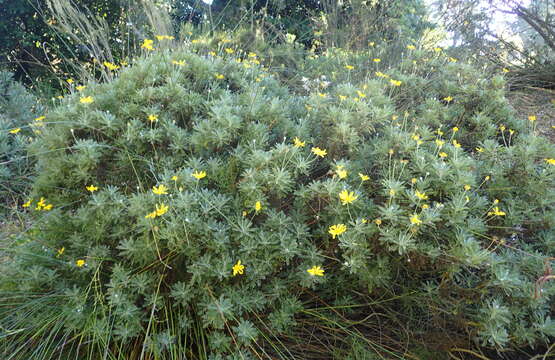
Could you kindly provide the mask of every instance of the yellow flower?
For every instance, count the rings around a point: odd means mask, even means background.
[[[458,140],[454,139],[453,141],[453,145],[457,148],[460,148],[461,146],[461,144],[456,141]]]
[[[40,210],[47,205],[45,203],[45,198],[43,197],[41,197],[35,209],[36,210]]]
[[[413,45],[407,45],[407,49],[411,50],[415,50],[417,48]]]
[[[413,134],[411,138],[416,141],[420,140],[420,136],[417,134]]]
[[[157,216],[157,212],[155,211],[154,211],[150,213],[146,215],[145,214],[145,218],[152,219],[156,217]]]
[[[257,56],[257,54],[253,52],[249,52],[248,55],[248,57],[252,58],[256,58]]]
[[[92,193],[98,190],[98,187],[97,187],[93,185],[90,185],[86,187],[86,191],[87,190]]]
[[[425,200],[428,199],[428,196],[423,193],[422,193],[417,190],[415,192],[415,196],[421,200]]]
[[[203,178],[207,175],[205,171],[195,171],[190,175],[199,180]]]
[[[345,65],[345,68],[350,71],[351,70],[355,69],[354,68],[353,66],[349,65]]]
[[[394,189],[389,189],[389,195],[393,197],[394,195],[395,197],[396,191]]]
[[[68,82],[66,83],[73,84],[74,82],[75,81],[71,78],[70,78],[66,80]]]
[[[490,176],[489,175],[485,177],[484,181],[489,181],[490,180]]]
[[[178,177],[179,176],[175,175],[171,177],[171,180],[174,181],[178,181]]]
[[[505,68],[504,68],[501,70],[505,73],[508,73],[509,71],[509,69]]]
[[[376,74],[375,75],[379,77],[386,78],[390,77],[388,75],[378,71],[374,73]]]
[[[313,147],[311,150],[311,152],[315,154],[315,155],[323,158],[324,157],[327,155],[327,151],[325,149],[321,149],[318,147]]]
[[[358,174],[361,179],[362,182],[363,180],[363,182],[368,180],[370,179],[369,176],[361,173]]]
[[[154,194],[159,195],[163,195],[168,194],[167,191],[168,190],[166,186],[162,184],[158,186],[159,187],[153,186],[152,191]]]
[[[231,48],[227,48],[226,47],[225,52],[229,54],[233,54],[234,52],[235,51]]]
[[[219,80],[221,80],[225,78],[225,76],[221,74],[217,74],[219,73],[215,74],[215,78]]]
[[[438,139],[437,140],[436,138],[435,143],[438,148],[441,148],[445,143],[445,141]]]
[[[437,54],[438,53],[442,51],[442,48],[438,47],[435,47],[434,50]]]
[[[30,199],[21,206],[24,208],[26,208],[30,206],[32,202],[32,199]]]
[[[93,103],[94,101],[93,97],[92,96],[88,96],[86,97],[81,97],[80,99],[80,103],[87,104]]]
[[[443,152],[440,152],[439,155],[441,158],[444,158],[448,156],[447,153]]]
[[[43,208],[44,211],[48,211],[52,209],[53,207],[53,205],[51,204],[47,204],[49,205],[45,205]]]
[[[377,58],[375,58],[372,60],[376,63],[382,62],[381,61],[381,59]]]
[[[551,158],[547,159],[548,158],[544,159],[545,162],[551,165],[555,165],[555,159]]]
[[[471,188],[471,186],[467,184],[465,186],[464,184],[464,189],[465,191],[469,191]]]
[[[80,92],[84,90],[86,87],[87,86],[81,85],[80,85],[76,87],[76,90]]]
[[[448,97],[444,97],[443,100],[447,101],[445,102],[450,102],[454,99],[450,96],[446,96]]]
[[[352,191],[350,192],[345,189],[339,194],[339,196],[340,200],[344,206],[345,205],[350,204],[358,198]]]
[[[459,131],[459,128],[455,126],[456,127],[453,127],[452,131],[455,133]]]
[[[171,63],[175,65],[181,66],[185,66],[186,65],[185,61],[181,60],[180,61],[172,60],[172,62]]]
[[[173,40],[174,38],[173,36],[165,35],[157,35],[155,36],[158,41],[167,40]]]
[[[417,179],[416,178],[412,178],[411,180],[411,184],[415,184],[417,181]]]
[[[365,98],[366,96],[366,94],[358,90],[356,92],[359,97],[361,98]]]
[[[119,69],[120,66],[114,64],[106,61],[105,62],[104,60],[103,65],[106,67],[110,70],[113,71]]]
[[[340,179],[342,179],[346,178],[348,174],[346,170],[342,169],[338,169],[337,168],[336,173]]]
[[[169,207],[167,205],[163,204],[157,204],[156,207],[156,216],[161,216],[165,214],[168,211]]]
[[[65,251],[65,247],[60,248],[57,252],[56,258],[57,257],[58,257],[62,255]]]
[[[260,211],[262,208],[261,202],[259,201],[256,202],[254,207],[256,212]]]
[[[233,276],[235,276],[238,274],[242,275],[244,274],[244,270],[245,266],[243,264],[242,266],[241,260],[238,260],[236,264],[232,267]]]
[[[327,94],[318,92],[318,96],[322,98],[326,98],[327,96]]]
[[[143,44],[142,42],[141,48],[143,48],[148,51],[153,51],[154,49],[153,44],[153,40],[149,39],[144,39]]]
[[[505,216],[506,214],[506,213],[502,211],[497,207],[497,206],[493,208],[492,211],[488,212],[488,216],[492,216],[490,215],[497,216]]]
[[[216,57],[217,55],[214,51],[210,51],[208,54],[213,57]]]
[[[10,130],[9,133],[12,134],[16,134],[20,132],[21,130],[21,128],[15,128],[17,129]]]
[[[158,115],[154,114],[150,114],[149,116],[148,114],[148,120],[152,123],[157,121],[158,119]]]
[[[82,259],[78,259],[76,262],[76,266],[79,267],[83,267],[85,264],[86,263],[85,260]]]
[[[422,209],[428,209],[429,207],[429,205],[425,204],[423,204],[422,207]]]
[[[298,137],[296,137],[293,139],[294,145],[294,147],[301,148],[299,147],[303,147],[305,146],[305,142],[301,141]]]
[[[532,122],[536,121],[537,117],[534,115],[530,115],[529,117],[528,115],[528,119],[531,123]]]
[[[456,62],[459,61],[455,58],[451,57],[450,56],[448,60],[451,62]]]
[[[329,234],[331,234],[333,239],[337,238],[335,237],[345,232],[347,229],[346,225],[342,224],[336,224],[338,225],[333,225],[329,227]]]
[[[369,42],[368,45],[369,47],[373,47],[375,44],[375,42]]]
[[[390,80],[391,85],[396,86],[400,86],[402,83],[402,81],[391,79]]]
[[[382,224],[382,220],[379,218],[378,218],[374,220],[375,224],[379,226],[380,225]]]
[[[485,150],[484,149],[480,147],[476,147],[475,150],[480,153],[481,153]]]
[[[394,150],[393,149],[389,149],[388,152],[389,155],[393,155],[394,154]]]
[[[413,214],[410,218],[410,223],[413,225],[418,225],[422,224],[422,222],[417,214]]]
[[[442,136],[444,134],[443,131],[442,131],[439,129],[437,129],[436,132],[439,136]]]
[[[306,271],[313,276],[324,276],[324,269],[323,269],[319,266],[314,266]]]
[[[504,125],[500,125],[500,128],[501,132],[504,132],[506,128]]]
[[[45,118],[45,116],[41,116],[36,118],[33,120],[36,122],[42,122]]]

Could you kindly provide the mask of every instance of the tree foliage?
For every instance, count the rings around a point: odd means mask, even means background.
[[[69,39],[57,26],[57,20],[49,10],[45,0],[24,0],[20,1],[0,0],[0,63],[2,67],[13,72],[16,79],[22,80],[29,84],[44,86],[44,82],[49,81],[53,76],[62,77],[74,71],[68,63],[75,61],[91,61],[90,53],[80,44]],[[121,24],[125,24],[129,2],[125,0],[87,0],[73,3],[79,11],[89,17],[97,17],[104,20],[108,24],[112,45],[116,53],[122,53],[116,49],[121,48],[125,36],[121,32]]]

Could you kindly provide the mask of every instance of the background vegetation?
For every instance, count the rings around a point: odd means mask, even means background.
[[[417,1],[215,1],[210,5],[197,1],[95,1],[75,3],[65,0],[9,2],[2,9],[0,28],[15,30],[3,33],[0,81],[0,199],[2,206],[0,269],[0,353],[7,359],[91,358],[102,359],[547,359],[555,356],[554,277],[552,267],[555,232],[555,148],[550,140],[555,128],[552,64],[553,7],[543,1],[488,3],[492,11],[516,15],[514,29],[525,29],[521,42],[493,32],[480,2],[439,1],[432,5]],[[539,112],[519,104],[530,91],[541,91],[548,103]]]

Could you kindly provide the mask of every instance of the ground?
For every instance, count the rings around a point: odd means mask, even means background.
[[[520,117],[527,118],[531,115],[535,115],[537,118],[537,134],[545,136],[555,143],[555,90],[532,87],[529,87],[523,90],[513,91],[506,94],[509,101]]]

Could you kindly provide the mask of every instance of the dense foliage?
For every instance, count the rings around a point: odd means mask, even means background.
[[[91,54],[84,45],[87,39],[76,29],[72,30],[83,39],[82,43],[67,36],[60,27],[59,20],[55,18],[49,7],[49,0],[24,0],[20,1],[0,0],[0,62],[2,69],[12,71],[18,80],[43,88],[56,86],[56,78],[64,78],[75,72],[72,62],[87,62],[91,60]],[[130,1],[121,0],[87,0],[71,3],[87,17],[97,17],[106,23],[111,33],[110,41],[115,54],[122,54],[121,44],[133,33],[131,28],[125,26],[129,10]]]
[[[41,122],[33,120],[45,111],[39,100],[22,85],[14,81],[12,73],[0,71],[0,216],[6,215],[8,208],[17,207],[30,188],[32,175],[33,161],[27,156],[26,147],[40,129],[36,126]],[[34,126],[28,126],[34,122]]]
[[[268,56],[237,48],[231,40],[193,39],[189,48],[173,51],[157,50],[166,39],[144,46],[149,55],[122,69],[113,81],[76,90],[45,116],[48,124],[30,150],[38,162],[37,178],[24,206],[34,226],[21,236],[8,261],[2,265],[0,325],[10,336],[1,338],[1,347],[16,358],[69,358],[85,352],[92,359],[101,357],[133,359],[142,357],[179,358],[180,354],[218,359],[260,358],[269,353],[278,358],[294,358],[288,345],[311,316],[323,324],[318,332],[357,333],[358,337],[338,341],[336,358],[368,358],[375,350],[363,336],[374,320],[369,314],[387,318],[378,307],[415,334],[433,334],[439,330],[469,347],[477,345],[503,352],[548,345],[555,335],[552,306],[555,288],[547,279],[555,226],[554,206],[555,148],[544,139],[534,135],[535,118],[517,119],[505,101],[503,75],[486,76],[472,66],[446,55],[441,48],[427,50],[414,43],[403,49],[398,61],[388,55],[397,47],[378,42],[360,53],[331,49],[320,54],[304,50],[292,40]],[[297,74],[279,70],[278,61],[294,57]],[[41,347],[22,346],[31,335]]]

